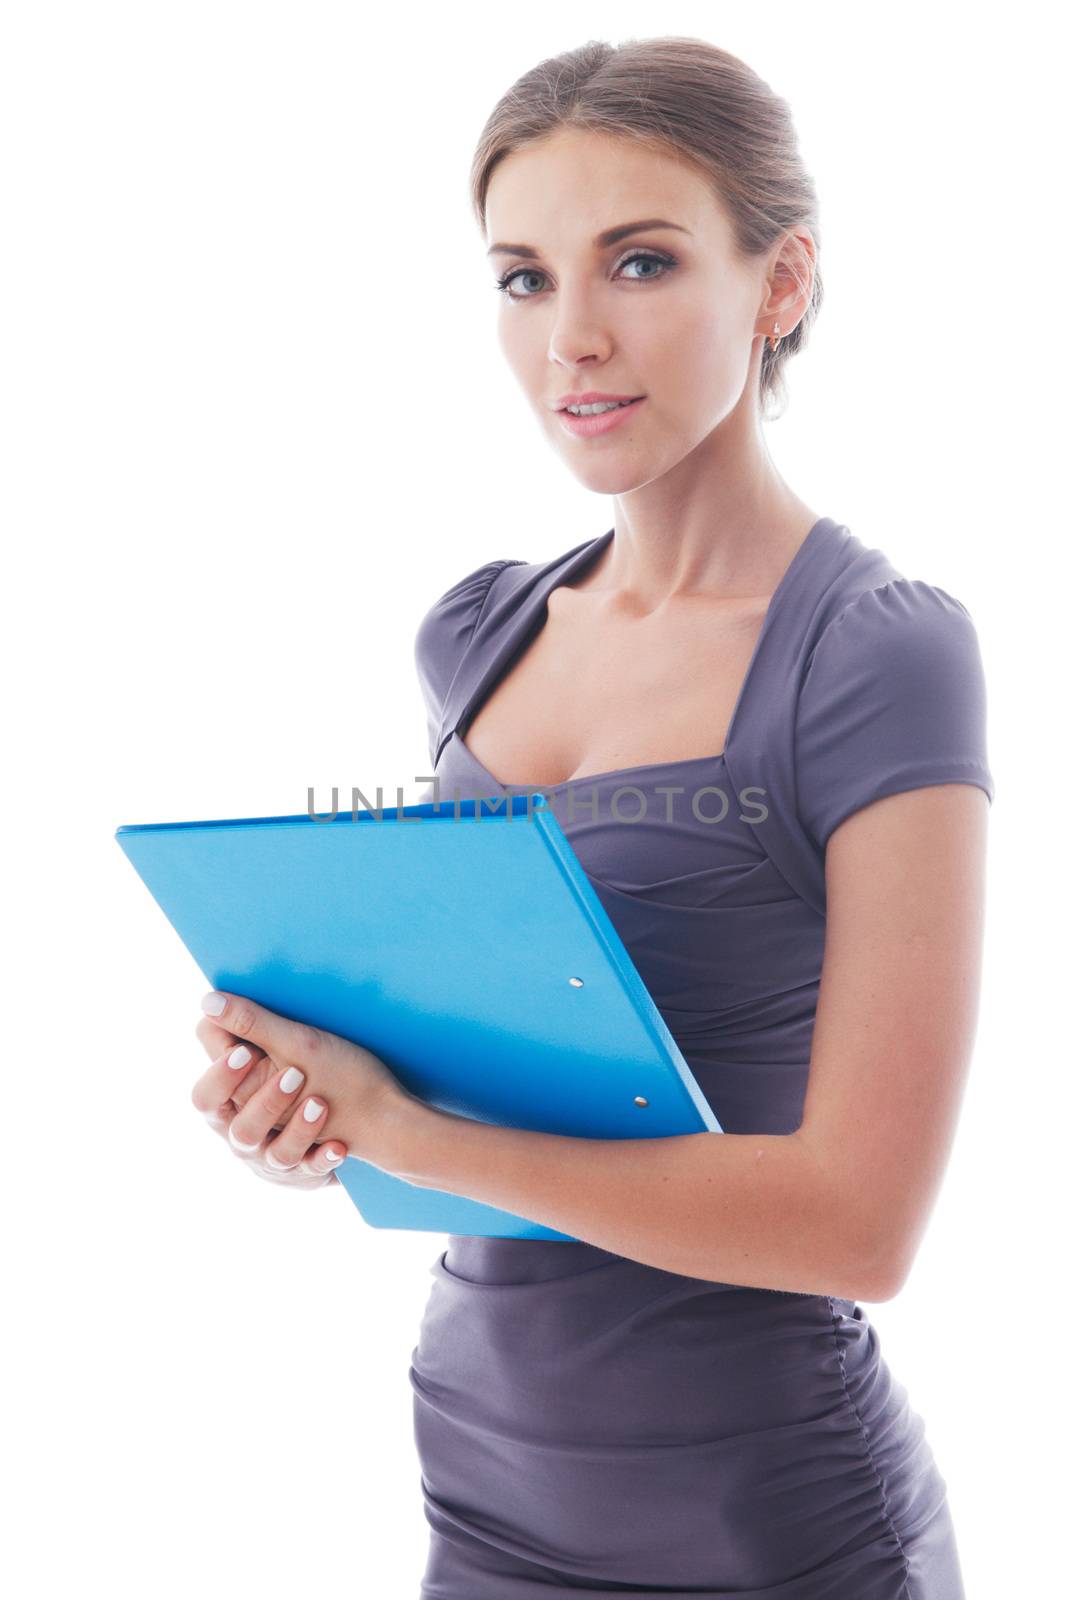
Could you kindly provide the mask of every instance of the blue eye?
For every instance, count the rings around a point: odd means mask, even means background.
[[[666,254],[661,254],[644,251],[638,251],[625,258],[620,264],[620,269],[635,262],[648,261],[664,270],[651,274],[643,273],[630,281],[654,281],[664,276],[677,265],[676,259]],[[532,276],[536,278],[546,276],[538,269],[520,267],[513,270],[497,280],[496,287],[509,299],[515,301],[536,298],[537,294],[515,294],[511,289],[511,284],[519,278]]]

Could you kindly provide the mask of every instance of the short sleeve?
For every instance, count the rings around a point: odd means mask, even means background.
[[[825,627],[812,652],[798,698],[795,749],[798,812],[804,827],[822,850],[835,828],[853,812],[890,794],[942,783],[971,783],[983,789],[992,802],[995,787],[987,761],[985,680],[978,639],[972,618],[963,604],[938,587],[902,578],[881,585],[857,596]]]
[[[435,754],[441,719],[447,694],[461,660],[475,632],[490,590],[497,576],[506,566],[523,563],[511,558],[486,562],[463,577],[436,600],[417,627],[414,646],[416,672],[426,708],[428,737],[431,763]]]

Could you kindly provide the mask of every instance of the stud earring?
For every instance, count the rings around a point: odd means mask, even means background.
[[[773,331],[773,335],[770,340],[770,344],[772,352],[776,351],[780,338],[780,323],[776,320]]]

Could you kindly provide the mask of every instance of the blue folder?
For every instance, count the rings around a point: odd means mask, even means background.
[[[343,813],[125,825],[114,836],[212,987],[247,996],[278,1014],[319,1026],[374,1051],[410,1093],[444,1111],[493,1124],[591,1138],[635,1138],[723,1131],[543,795],[540,791],[497,801],[469,799]],[[572,1236],[470,1198],[409,1183],[350,1155],[335,1172],[368,1225],[475,1236],[570,1240]]]

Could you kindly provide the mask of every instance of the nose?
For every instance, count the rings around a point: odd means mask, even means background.
[[[549,358],[565,367],[578,370],[586,366],[603,364],[610,355],[612,343],[608,330],[592,314],[588,302],[574,296],[566,297],[561,295],[557,302],[557,312],[549,343]]]

